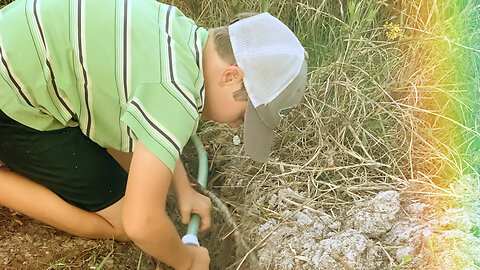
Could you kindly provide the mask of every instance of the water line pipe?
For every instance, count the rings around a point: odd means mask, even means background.
[[[202,143],[197,134],[192,134],[191,138],[196,148],[199,162],[198,169],[198,173],[197,180],[202,188],[206,188],[208,176],[208,163],[207,154]],[[189,244],[199,246],[198,236],[197,238],[200,222],[200,216],[197,214],[192,214],[188,226],[186,235],[182,238],[183,244]]]

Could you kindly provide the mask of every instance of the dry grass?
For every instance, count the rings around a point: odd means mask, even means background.
[[[209,187],[222,201],[237,227],[237,233],[252,247],[259,247],[258,227],[270,218],[283,219],[278,206],[271,206],[268,202],[272,195],[285,188],[300,191],[303,196],[291,199],[290,210],[306,208],[335,215],[345,212],[352,203],[366,199],[383,190],[399,190],[432,203],[445,202],[445,198],[461,200],[468,195],[456,193],[449,187],[465,174],[478,173],[480,147],[477,118],[479,111],[477,90],[480,85],[479,52],[480,36],[477,28],[480,17],[479,7],[465,1],[405,0],[399,1],[293,0],[267,0],[205,1],[166,1],[175,5],[203,26],[212,27],[227,24],[234,14],[245,11],[269,11],[290,26],[310,54],[308,87],[305,98],[301,104],[278,129],[271,158],[266,164],[256,164],[244,155],[240,146],[235,146],[232,141],[234,135],[241,135],[241,129],[230,129],[222,125],[206,123],[202,126],[201,137],[210,150],[211,178]],[[237,262],[229,268],[234,269],[241,265],[246,253],[253,254],[254,249],[246,250],[238,242]],[[477,184],[467,183],[471,191],[469,198],[480,198]],[[218,239],[227,238],[233,229],[227,226],[220,229]],[[211,246],[211,253],[222,253]],[[384,27],[391,22],[393,27]]]
[[[211,161],[216,180],[210,185],[230,208],[245,237],[255,245],[261,237],[256,235],[259,226],[269,218],[284,219],[280,214],[282,209],[268,204],[269,199],[281,189],[288,188],[302,192],[303,197],[291,202],[290,209],[308,208],[336,215],[345,211],[354,202],[363,200],[383,190],[399,190],[415,199],[427,201],[442,208],[447,208],[446,202],[464,199],[465,194],[457,194],[449,187],[466,174],[479,172],[473,151],[478,151],[479,132],[475,119],[478,114],[478,94],[472,90],[478,88],[478,45],[480,36],[475,24],[470,24],[466,18],[480,19],[478,7],[461,1],[394,1],[355,1],[356,5],[343,1],[263,1],[271,13],[277,15],[292,28],[311,55],[308,88],[304,101],[278,129],[271,158],[266,164],[252,163],[232,141],[234,135],[241,135],[241,130],[232,130],[220,125],[204,124],[201,136],[212,150]],[[227,21],[226,17],[236,12],[238,6],[260,11],[262,6],[248,1],[239,1],[231,7],[226,1],[205,2],[199,19],[211,26],[211,18],[215,18],[213,25]],[[398,25],[397,33],[392,36],[393,27],[385,27],[390,22]],[[215,14],[222,14],[219,21]]]

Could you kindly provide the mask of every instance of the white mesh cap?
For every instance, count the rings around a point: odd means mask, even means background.
[[[288,27],[268,13],[262,13],[236,22],[229,26],[230,39],[237,64],[244,73],[243,81],[249,98],[245,116],[244,133],[245,150],[248,155],[255,160],[262,162],[266,161],[269,155],[273,140],[274,130],[280,122],[302,99],[305,91],[307,72],[307,54],[298,40]]]
[[[279,95],[295,78],[298,74],[304,59],[304,49],[294,34],[289,28],[276,18],[265,12],[251,17],[240,20],[229,26],[229,34],[232,47],[237,64],[244,73],[244,84],[250,99],[254,107],[269,103]]]

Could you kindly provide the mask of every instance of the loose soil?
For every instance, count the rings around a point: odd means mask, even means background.
[[[249,256],[256,256],[258,265],[244,264],[241,269],[276,269],[280,270],[293,269],[347,269],[445,269],[446,265],[454,269],[465,269],[459,256],[469,257],[473,264],[480,265],[480,259],[475,254],[480,248],[480,240],[478,236],[480,215],[468,215],[461,209],[450,209],[439,216],[432,207],[424,203],[400,198],[400,194],[395,191],[380,192],[372,199],[357,203],[341,216],[335,215],[306,207],[293,211],[287,209],[291,202],[302,198],[303,193],[286,188],[270,196],[268,203],[273,207],[286,207],[279,218],[271,218],[258,227],[258,233],[253,239],[262,245]],[[42,224],[9,209],[0,207],[0,269],[95,269],[111,251],[112,253],[101,269],[137,269],[140,260],[140,269],[170,269],[141,251],[133,243],[121,243],[110,240],[92,240],[76,237]],[[209,248],[212,256],[212,269],[232,269],[236,259],[235,249],[236,244],[227,225],[216,213],[212,232],[199,236]],[[408,258],[412,259],[400,268],[400,264]],[[478,269],[473,265],[469,269]],[[174,212],[172,219],[176,220]]]
[[[161,263],[142,251],[132,243],[124,243],[111,240],[93,240],[77,237],[43,224],[0,205],[0,269],[26,269],[30,270],[43,269],[96,269],[111,252],[101,269],[131,269],[154,270],[165,270],[172,269]],[[213,224],[209,232],[199,234],[200,244],[209,247],[212,262],[212,269],[226,269],[235,263],[235,250],[229,227],[225,225],[220,216],[214,213],[212,216]],[[179,222],[179,214],[173,209],[177,206],[173,203],[168,204],[170,216],[182,236],[187,227]],[[175,201],[171,195],[170,202]]]

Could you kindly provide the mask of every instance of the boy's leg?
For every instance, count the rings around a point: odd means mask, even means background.
[[[15,210],[35,219],[72,234],[83,237],[92,238],[112,238],[122,241],[127,241],[128,239],[123,230],[123,226],[119,222],[121,211],[120,207],[123,199],[111,206],[96,213],[83,210],[66,202],[50,190],[45,187],[3,167],[0,170],[0,205],[2,205]],[[105,217],[101,215],[105,213]]]
[[[121,167],[105,150],[83,135],[79,128],[67,128],[60,130],[45,132],[40,132],[24,126],[9,118],[0,111],[0,158],[12,171],[0,168],[0,203],[34,218],[77,235],[94,238],[114,237],[118,240],[127,240],[121,221],[121,210],[127,177],[127,173]]]
[[[133,152],[128,153],[122,152],[119,151],[114,149],[108,148],[107,151],[122,167],[127,173],[129,172],[130,164],[133,156]]]

